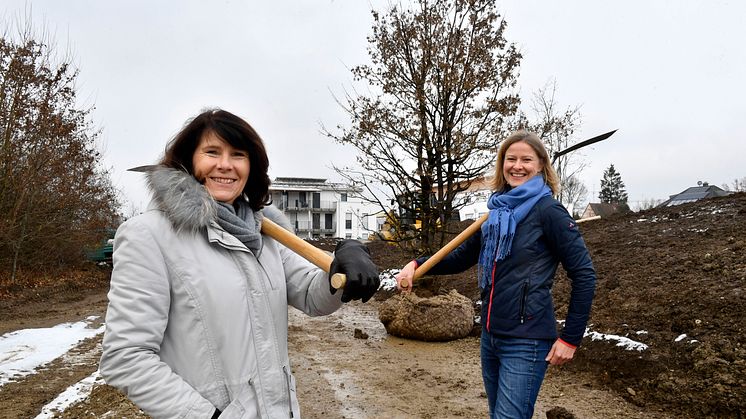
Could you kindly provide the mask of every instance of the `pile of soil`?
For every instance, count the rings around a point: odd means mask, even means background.
[[[582,374],[592,374],[594,386],[610,387],[634,404],[681,414],[687,417],[746,417],[746,300],[746,194],[741,193],[677,206],[626,214],[579,224],[598,275],[597,289],[589,326],[593,332],[623,336],[649,346],[644,351],[626,350],[614,341],[586,339],[568,368]],[[458,275],[425,277],[415,284],[415,294],[427,297],[454,289],[476,302],[480,297],[476,283],[476,269]],[[400,268],[413,257],[390,244],[372,241],[369,247],[376,263],[383,269]],[[571,283],[560,267],[553,290],[558,320],[565,318]]]

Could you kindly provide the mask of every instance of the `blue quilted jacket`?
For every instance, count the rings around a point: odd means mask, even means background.
[[[588,320],[595,289],[596,275],[587,249],[575,222],[561,204],[552,197],[543,197],[517,227],[510,256],[493,264],[491,285],[481,290],[483,327],[492,334],[503,336],[555,340],[557,336],[557,327],[551,293],[553,282],[558,264],[562,263],[571,281],[571,293],[568,311],[563,329],[559,337],[565,342],[575,346],[580,345]],[[482,237],[480,230],[432,268],[428,274],[452,274],[461,272],[478,263]],[[418,264],[422,264],[428,257],[417,258]]]

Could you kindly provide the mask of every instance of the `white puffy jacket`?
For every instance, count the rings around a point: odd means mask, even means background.
[[[311,315],[329,314],[341,306],[341,292],[330,294],[327,274],[265,235],[261,251],[256,256],[237,239],[220,228],[215,220],[214,204],[204,188],[187,173],[171,169],[160,168],[147,175],[155,202],[148,211],[121,224],[115,237],[112,278],[100,370],[107,383],[121,390],[144,411],[155,418],[210,418],[216,407],[223,412],[220,418],[299,418],[300,414],[287,353],[287,312],[289,304]],[[275,207],[263,209],[264,216],[288,226],[287,220]]]

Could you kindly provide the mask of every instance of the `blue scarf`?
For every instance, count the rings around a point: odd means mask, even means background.
[[[521,223],[537,202],[544,196],[551,196],[551,189],[546,185],[542,175],[536,175],[521,185],[506,192],[495,192],[490,196],[487,205],[490,210],[488,219],[481,225],[482,237],[482,246],[479,258],[479,287],[484,289],[491,284],[491,275],[494,262],[505,259],[511,252],[512,243],[517,225]]]

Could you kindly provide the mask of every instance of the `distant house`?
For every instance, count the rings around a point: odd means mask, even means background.
[[[657,206],[659,207],[674,206],[690,202],[694,202],[701,199],[725,196],[731,194],[731,192],[726,191],[714,185],[710,185],[706,182],[703,182],[699,185],[694,187],[690,187],[683,191],[675,195],[671,195],[669,199]]]
[[[607,217],[613,214],[627,211],[628,207],[624,205],[605,203],[589,203],[586,208],[581,215],[580,219],[585,219],[598,216],[602,218]]]
[[[287,216],[294,228],[296,235],[305,238],[344,238],[367,239],[370,233],[377,231],[377,222],[379,207],[368,204],[358,197],[360,190],[345,184],[327,182],[327,179],[291,177],[276,177],[269,188],[274,203]]]
[[[455,204],[464,204],[459,210],[459,217],[460,221],[472,219],[475,220],[489,211],[487,207],[487,202],[493,191],[492,189],[491,180],[483,176],[472,181],[467,189],[463,192],[457,194]]]

